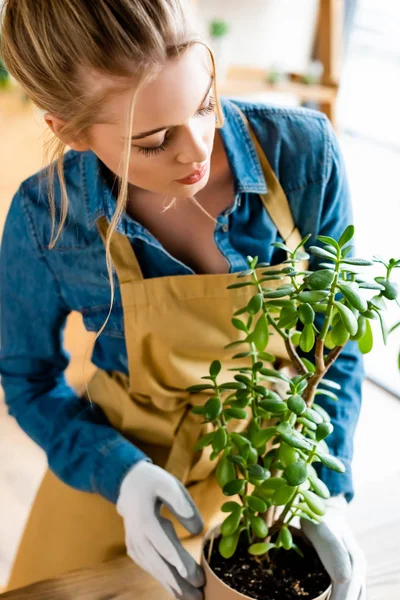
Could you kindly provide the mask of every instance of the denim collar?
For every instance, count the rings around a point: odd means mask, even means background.
[[[235,201],[228,213],[236,209],[240,195],[244,193],[254,193],[263,194],[267,192],[266,183],[253,141],[247,128],[239,113],[237,106],[238,102],[222,97],[221,104],[225,118],[224,125],[220,130],[222,139],[227,155],[228,162],[234,179]],[[103,175],[101,162],[93,152],[89,151],[81,154],[81,169],[82,183],[84,187],[87,206],[89,227],[94,227],[98,218],[104,215],[110,223],[115,209],[115,198],[109,185]],[[129,228],[131,234],[146,235],[144,228],[126,214],[119,224],[117,230],[122,233],[127,234],[127,221],[131,224]]]

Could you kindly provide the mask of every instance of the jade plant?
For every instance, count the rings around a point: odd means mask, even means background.
[[[369,353],[373,346],[372,319],[379,321],[385,341],[387,332],[383,316],[387,301],[396,301],[398,293],[397,285],[391,279],[392,270],[400,267],[400,260],[391,259],[388,263],[376,258],[372,261],[351,256],[354,227],[348,226],[338,241],[330,237],[317,236],[321,246],[311,246],[306,253],[304,247],[311,236],[306,236],[293,252],[283,243],[272,244],[287,253],[283,268],[263,270],[268,264],[258,262],[258,257],[247,257],[248,270],[238,274],[238,281],[228,288],[251,286],[254,292],[249,302],[233,314],[232,324],[242,335],[242,339],[230,343],[226,348],[244,346],[233,358],[243,365],[232,369],[232,381],[218,382],[222,366],[216,359],[210,366],[209,374],[202,377],[207,383],[191,386],[188,391],[211,394],[205,405],[193,407],[193,413],[202,415],[205,423],[212,423],[214,430],[200,438],[196,445],[196,451],[211,445],[210,461],[220,459],[215,472],[224,495],[239,498],[224,503],[221,510],[228,514],[222,524],[219,551],[224,558],[233,557],[242,533],[247,536],[249,554],[268,561],[271,549],[281,548],[302,554],[294,539],[290,526],[296,516],[319,524],[325,512],[325,501],[330,495],[328,488],[318,476],[313,464],[318,463],[341,473],[345,471],[343,463],[330,453],[326,439],[334,429],[328,412],[316,401],[321,394],[337,401],[339,386],[325,376],[349,340],[356,340],[361,353]],[[293,376],[270,366],[276,358],[267,352],[270,332],[282,337],[295,371]],[[380,263],[385,269],[385,273],[369,281],[365,274],[374,263]],[[311,254],[320,261],[315,271],[301,271],[301,265]],[[246,418],[240,434],[232,425]],[[278,281],[273,289],[267,287],[270,281]]]

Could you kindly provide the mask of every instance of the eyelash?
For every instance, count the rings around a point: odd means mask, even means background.
[[[167,133],[161,145],[157,147],[151,148],[137,147],[138,152],[147,156],[153,156],[158,154],[163,151],[168,147],[170,139]],[[202,116],[212,113],[216,106],[215,99],[210,95],[210,101],[208,106],[204,108],[199,110],[196,114]]]

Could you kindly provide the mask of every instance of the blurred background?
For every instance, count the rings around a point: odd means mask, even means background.
[[[216,0],[192,0],[197,27],[213,48],[217,62],[219,87],[222,95],[277,105],[310,107],[324,112],[335,127],[345,160],[353,200],[357,250],[360,256],[372,258],[373,251],[386,259],[399,256],[400,195],[398,181],[400,166],[400,120],[398,114],[400,103],[400,0]],[[400,380],[398,360],[400,333],[399,327],[384,345],[377,330],[375,349],[365,358],[367,377],[364,387],[364,402],[355,441],[354,474],[356,497],[350,507],[354,529],[369,561],[368,590],[370,600],[398,600],[400,585],[398,559],[400,548],[400,520],[397,507],[400,495],[400,472],[397,441],[400,422]],[[20,430],[0,399],[0,589],[6,582],[9,570],[30,506],[46,465],[44,453]],[[42,167],[45,134],[42,116],[8,75],[0,60],[0,235],[11,200],[21,181]],[[70,381],[78,386],[84,333],[79,318],[73,315],[68,326],[66,344],[74,354],[69,373]],[[388,313],[388,326],[400,320],[400,310],[395,305]]]

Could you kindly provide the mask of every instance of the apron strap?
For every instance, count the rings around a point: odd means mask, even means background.
[[[110,249],[112,258],[121,287],[123,283],[125,283],[134,280],[143,280],[143,274],[128,237],[116,231],[111,238]],[[106,243],[106,239],[109,226],[107,219],[102,215],[97,221],[97,226],[105,246]]]
[[[302,239],[301,235],[294,223],[289,203],[282,187],[268,161],[266,156],[251,127],[246,117],[240,109],[236,106],[250,134],[256,149],[257,153],[264,175],[268,190],[267,194],[259,194],[262,200],[266,209],[285,243],[292,251],[299,245]]]

